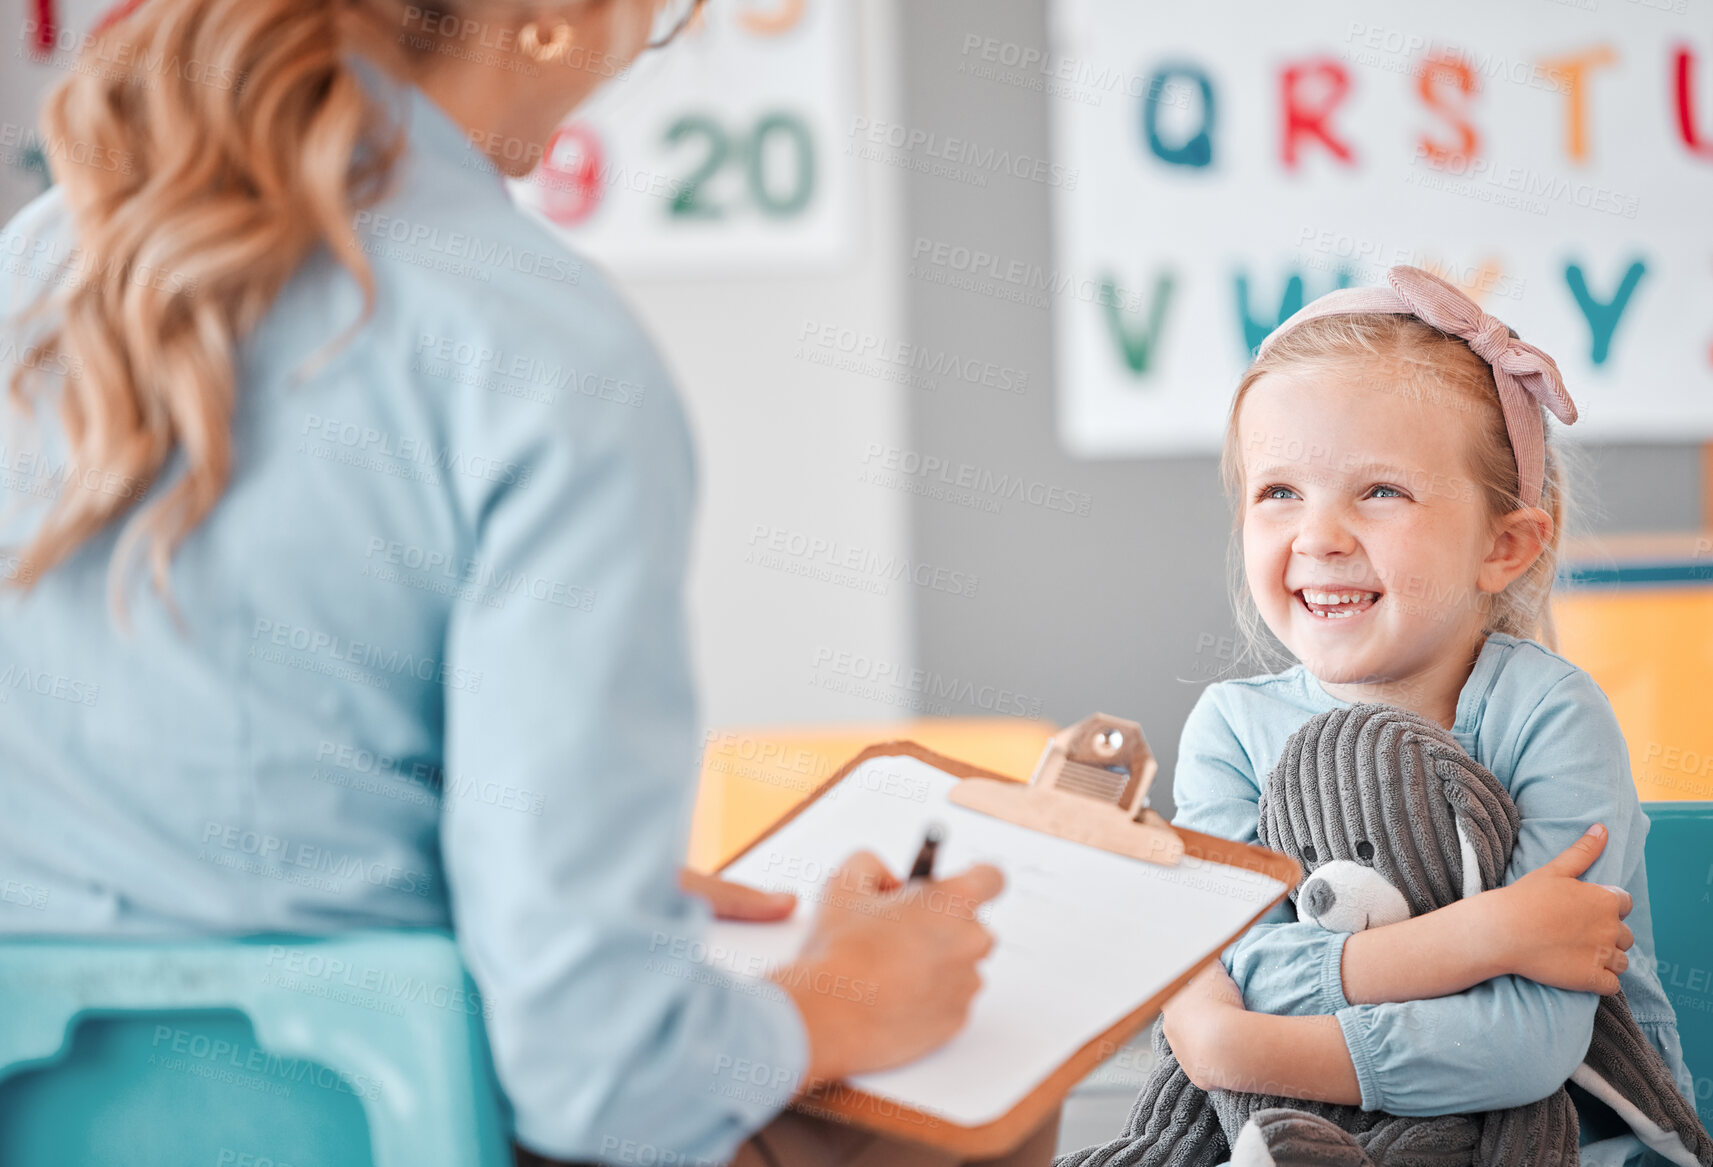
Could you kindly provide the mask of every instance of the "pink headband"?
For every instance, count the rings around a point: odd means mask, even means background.
[[[1515,332],[1452,285],[1420,268],[1398,264],[1385,273],[1389,286],[1340,289],[1319,298],[1292,315],[1263,341],[1257,353],[1258,360],[1279,337],[1305,321],[1331,315],[1377,313],[1413,315],[1441,331],[1465,340],[1473,352],[1491,365],[1508,434],[1518,466],[1520,501],[1527,506],[1538,506],[1544,474],[1545,448],[1541,417],[1534,405],[1537,400],[1566,425],[1574,423],[1578,415],[1554,360],[1543,351],[1518,339]]]

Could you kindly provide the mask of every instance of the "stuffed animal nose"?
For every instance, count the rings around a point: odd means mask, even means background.
[[[1410,918],[1410,908],[1402,893],[1374,868],[1355,861],[1338,859],[1322,863],[1305,880],[1298,897],[1299,917],[1331,931],[1354,932]]]
[[[1302,900],[1309,914],[1317,918],[1326,916],[1337,902],[1337,896],[1332,886],[1326,881],[1318,878],[1311,878],[1302,890]]]

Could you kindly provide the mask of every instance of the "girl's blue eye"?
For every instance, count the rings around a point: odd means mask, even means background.
[[[1373,487],[1370,493],[1371,497],[1405,497],[1403,493],[1400,489],[1393,486],[1381,484]]]
[[[1276,485],[1263,488],[1257,499],[1264,500],[1286,499],[1295,497],[1295,492],[1289,487]]]

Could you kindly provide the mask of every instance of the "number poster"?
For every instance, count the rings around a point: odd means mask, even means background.
[[[1039,68],[1051,77],[1124,78],[1099,105],[1049,97],[1056,161],[1081,171],[1082,182],[1053,190],[1058,276],[1091,294],[1055,298],[1060,437],[1072,453],[1087,457],[1216,452],[1232,393],[1255,345],[1298,306],[1338,286],[1382,283],[1386,267],[1403,262],[1435,270],[1556,359],[1583,417],[1570,434],[1581,440],[1687,441],[1713,436],[1713,0],[1562,0],[1525,5],[1455,0],[1429,5],[1349,0],[1332,4],[1139,4],[1131,0],[1051,0],[1052,51]]]
[[[849,255],[855,196],[851,162],[844,149],[854,109],[854,15],[836,0],[735,0],[707,5],[671,46],[644,54],[623,76],[612,80],[555,132],[536,171],[510,185],[518,202],[561,229],[574,248],[624,273],[659,274],[818,270],[835,266]]]

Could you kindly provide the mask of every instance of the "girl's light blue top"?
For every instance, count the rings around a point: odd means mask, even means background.
[[[1342,995],[1341,958],[1347,935],[1299,921],[1289,900],[1228,950],[1225,960],[1250,1009],[1277,1014],[1332,1014],[1338,1018],[1360,1083],[1362,1108],[1410,1116],[1500,1109],[1546,1097],[1565,1082],[1584,1056],[1591,1038],[1596,994],[1555,989],[1515,975],[1497,977],[1456,995],[1405,1003],[1354,1006]],[[1605,694],[1587,673],[1533,641],[1490,634],[1459,696],[1452,735],[1505,785],[1521,815],[1521,829],[1504,879],[1508,883],[1550,860],[1599,821],[1610,830],[1607,846],[1583,879],[1625,887],[1634,899],[1627,921],[1636,939],[1620,983],[1640,1028],[1664,1057],[1686,1098],[1694,1099],[1671,1007],[1656,973],[1643,846],[1649,824],[1634,789],[1625,742]],[[1177,825],[1244,842],[1256,842],[1260,791],[1292,733],[1318,713],[1349,704],[1331,697],[1302,665],[1280,673],[1210,684],[1184,725],[1174,783]],[[1582,1148],[1584,1164],[1621,1163],[1644,1148],[1629,1136]]]
[[[795,1005],[771,982],[731,978],[699,962],[708,907],[677,888],[675,871],[686,852],[700,748],[682,596],[696,472],[685,416],[656,351],[603,275],[514,208],[494,166],[426,95],[365,76],[409,131],[394,192],[355,221],[377,285],[375,316],[321,369],[299,379],[292,370],[359,317],[359,286],[323,251],[305,261],[239,354],[230,486],[172,560],[173,616],[144,580],[128,586],[130,631],[114,622],[104,589],[117,532],[110,527],[23,596],[0,592],[0,933],[146,934],[323,931],[379,926],[452,926],[485,1001],[492,1047],[522,1143],[560,1158],[720,1162],[787,1103],[807,1063],[807,1037]],[[34,421],[0,409],[0,545],[15,551],[70,476],[56,409],[44,401]],[[76,267],[59,189],[31,203],[0,235],[0,315],[9,314]],[[0,333],[0,376],[34,351]],[[92,473],[81,487],[125,493],[135,484]],[[137,279],[183,280],[190,274],[155,270]]]

